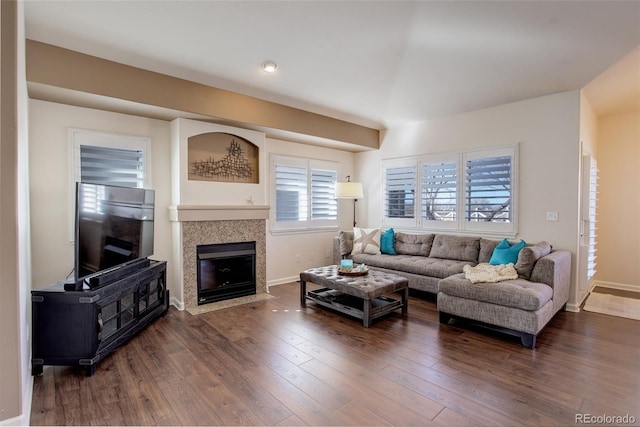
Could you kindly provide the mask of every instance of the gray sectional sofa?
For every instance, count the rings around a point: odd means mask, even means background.
[[[481,263],[488,263],[499,241],[477,237],[440,234],[415,234],[395,232],[395,254],[352,253],[354,231],[342,231],[334,240],[334,264],[339,264],[342,258],[352,258],[355,264],[362,263],[373,269],[399,274],[407,278],[410,288],[437,294],[437,304],[441,323],[446,324],[453,318],[472,320],[501,331],[519,336],[524,347],[534,348],[537,336],[550,319],[565,306],[569,296],[571,265],[571,252],[552,249],[546,241],[536,245],[529,245],[520,251],[515,268],[519,278],[490,283],[473,283],[465,278],[464,265],[476,266]]]

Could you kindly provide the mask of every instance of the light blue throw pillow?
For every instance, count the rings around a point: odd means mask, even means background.
[[[388,228],[385,232],[381,234],[380,241],[380,247],[381,253],[385,254],[396,255],[395,246],[395,234],[393,228]]]
[[[511,263],[515,264],[517,262],[519,253],[526,245],[526,242],[523,240],[515,244],[511,245],[507,239],[505,239],[496,246],[489,262],[492,265],[501,265]]]

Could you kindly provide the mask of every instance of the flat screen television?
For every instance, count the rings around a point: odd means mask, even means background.
[[[154,190],[79,182],[76,186],[75,249],[74,280],[76,289],[81,289],[83,284],[92,287],[99,286],[103,281],[93,279],[108,272],[112,272],[134,261],[145,259],[153,254],[154,236],[154,204],[155,194]]]

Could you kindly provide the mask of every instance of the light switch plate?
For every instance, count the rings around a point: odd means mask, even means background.
[[[558,221],[558,212],[547,212],[547,221],[556,222]]]

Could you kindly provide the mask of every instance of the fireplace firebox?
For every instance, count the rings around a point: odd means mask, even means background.
[[[197,245],[197,297],[198,305],[256,294],[256,242],[243,242],[201,245]]]

